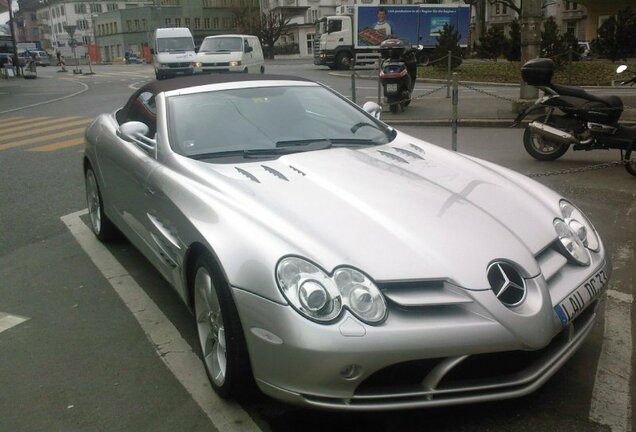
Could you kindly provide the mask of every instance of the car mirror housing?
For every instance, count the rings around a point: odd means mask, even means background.
[[[117,130],[117,134],[122,140],[136,144],[138,146],[152,155],[155,155],[156,145],[156,141],[148,137],[150,129],[146,124],[138,121],[130,121],[121,125]]]
[[[365,111],[377,119],[380,119],[381,111],[382,111],[382,107],[376,103],[371,101],[367,101],[362,107],[364,111]]]

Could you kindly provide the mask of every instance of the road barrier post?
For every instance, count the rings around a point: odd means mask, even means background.
[[[355,67],[355,58],[350,66],[351,70],[351,90],[352,100],[355,104],[356,102],[356,88]]]
[[[451,82],[452,53],[449,49],[447,56],[447,91],[446,98],[450,98]]]
[[[452,74],[452,116],[451,120],[452,136],[452,150],[457,152],[457,140],[458,118],[458,73],[456,72]]]

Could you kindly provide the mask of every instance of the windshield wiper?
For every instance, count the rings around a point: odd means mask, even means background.
[[[333,147],[361,146],[380,145],[371,139],[366,139],[344,138],[335,138],[330,140]]]
[[[332,146],[330,145],[317,148],[313,147],[300,149],[295,147],[267,148],[261,148],[241,150],[222,151],[218,152],[200,153],[187,156],[196,160],[230,157],[255,158],[259,158],[263,157],[284,155],[289,154],[306,151],[327,149]]]
[[[328,138],[314,138],[310,139],[288,140],[276,141],[276,148],[287,147],[292,147],[308,145],[319,142],[325,142],[330,145],[324,148],[328,148],[331,144],[332,140]]]

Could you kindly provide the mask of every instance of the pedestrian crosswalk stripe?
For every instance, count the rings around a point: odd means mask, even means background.
[[[32,117],[34,118],[30,118],[22,119],[14,121],[10,121],[8,124],[0,123],[0,127],[8,126],[11,127],[23,124],[34,122],[36,122],[49,119],[51,117]]]
[[[0,333],[8,329],[24,322],[30,318],[15,315],[11,315],[6,313],[0,312]]]
[[[42,133],[56,130],[63,129],[74,126],[85,125],[91,122],[91,119],[83,119],[79,120],[60,123],[56,125],[39,128],[34,128],[27,131],[18,132],[11,134],[4,135],[0,136],[0,142],[4,142],[12,140],[18,138],[23,138],[28,136],[37,135]]]
[[[81,116],[68,116],[61,119],[57,118],[44,121],[38,121],[36,126],[44,126],[57,123],[59,124],[62,120],[65,121],[74,120],[82,118]],[[3,134],[17,132],[25,130],[33,127],[29,122],[28,124],[24,124],[20,126],[7,128],[2,130]],[[3,135],[0,135],[0,139],[2,139]]]
[[[69,140],[58,142],[50,144],[27,149],[27,151],[34,152],[47,152],[75,146],[84,144],[84,137],[80,137],[78,138],[74,138]]]
[[[57,133],[39,136],[22,140],[12,142],[4,144],[0,144],[0,151],[21,146],[40,143],[52,140],[58,138],[70,137],[76,135],[84,134],[85,128],[83,127],[79,128],[67,130]]]
[[[0,127],[4,127],[5,125],[10,124],[15,121],[17,121],[23,118],[24,117],[10,117],[8,118],[0,119]]]

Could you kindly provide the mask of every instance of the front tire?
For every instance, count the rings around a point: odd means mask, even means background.
[[[626,162],[625,167],[628,173],[634,176],[636,176],[636,159],[632,159],[631,162]],[[629,161],[631,159],[632,155],[632,151],[630,149],[625,155],[625,161]]]
[[[212,256],[206,252],[197,258],[191,280],[194,302],[194,311],[200,351],[205,368],[211,384],[219,396],[225,399],[231,398],[241,401],[247,401],[254,393],[255,385],[249,359],[245,340],[237,309],[228,287],[219,275]]]
[[[85,176],[86,192],[89,216],[91,229],[97,238],[102,242],[107,242],[115,239],[119,237],[119,231],[106,215],[104,211],[103,201],[94,171],[90,166],[86,169]]]
[[[531,131],[529,127],[525,129],[523,140],[526,151],[535,159],[543,161],[551,161],[559,158],[568,151],[569,145],[554,142],[546,139]]]
[[[348,70],[351,68],[352,62],[352,56],[350,53],[346,52],[340,52],[336,57],[336,65],[337,69],[342,70]]]

